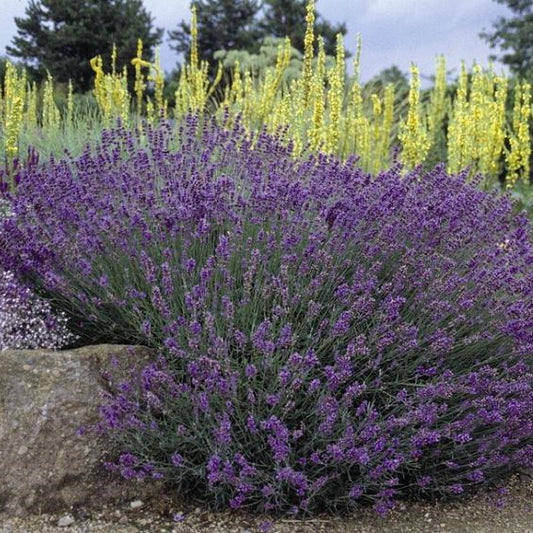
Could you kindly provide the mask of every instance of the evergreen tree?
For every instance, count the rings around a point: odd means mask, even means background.
[[[258,52],[261,34],[257,26],[256,19],[260,6],[258,0],[198,0],[192,3],[196,6],[198,33],[198,47],[200,59],[208,61],[211,65],[215,64],[214,55],[216,51],[221,50],[244,49],[253,52]],[[190,23],[181,20],[177,29],[169,32],[171,48],[187,56],[190,52],[191,37],[190,32]]]
[[[504,54],[498,57],[493,55],[491,59],[499,59],[503,64],[508,65],[511,71],[523,78],[533,80],[533,0],[495,0],[501,4],[506,5],[515,16],[508,18],[501,17],[493,25],[494,32],[483,32],[479,35],[486,40],[492,48],[500,48]]]
[[[309,0],[264,0],[264,13],[259,25],[265,36],[281,37],[290,36],[292,46],[302,52],[304,49],[304,40],[306,28],[306,7]],[[344,23],[333,25],[325,20],[317,12],[315,23],[315,33],[323,36],[326,54],[335,56],[336,46],[336,35],[340,32],[343,36],[348,32]],[[350,55],[345,51],[347,57]]]
[[[122,69],[124,64],[131,68],[131,59],[135,56],[138,38],[143,39],[145,59],[152,59],[154,47],[161,42],[163,30],[152,28],[152,17],[143,6],[142,0],[31,0],[25,11],[25,17],[16,17],[17,35],[6,49],[11,56],[20,58],[31,73],[42,77],[47,69],[58,82],[66,82],[71,79],[75,90],[84,92],[90,89],[94,74],[88,60],[97,55],[102,55],[106,64],[109,64],[113,43],[117,46],[117,69]]]

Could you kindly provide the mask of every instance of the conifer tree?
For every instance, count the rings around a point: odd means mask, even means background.
[[[70,78],[76,91],[84,92],[90,89],[94,74],[88,60],[97,55],[102,55],[104,61],[109,62],[113,44],[117,47],[117,69],[122,69],[123,64],[130,68],[131,58],[135,56],[138,38],[143,40],[145,56],[148,60],[152,59],[155,46],[161,42],[163,30],[152,27],[152,17],[144,8],[142,0],[30,0],[23,17],[16,17],[17,35],[6,49],[10,55],[21,59],[30,72],[38,77],[43,77],[48,69],[56,81],[67,82]]]
[[[258,0],[198,0],[192,3],[196,6],[198,31],[198,45],[199,55],[202,60],[207,60],[212,66],[215,62],[214,55],[216,51],[221,50],[245,49],[251,52],[259,52],[259,40],[262,35],[258,28],[256,19],[260,6]],[[181,21],[177,29],[169,32],[171,46],[174,50],[187,56],[190,51],[191,38],[190,31],[190,24],[186,21]]]
[[[494,32],[483,31],[480,36],[486,40],[492,48],[499,48],[503,53],[499,56],[493,55],[491,59],[497,59],[509,67],[512,72],[523,78],[533,80],[533,0],[495,0],[501,4],[506,5],[513,14],[510,18],[500,17],[493,25]]]

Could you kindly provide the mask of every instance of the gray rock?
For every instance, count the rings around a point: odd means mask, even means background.
[[[68,514],[63,516],[58,520],[57,526],[60,527],[67,527],[73,524],[74,524],[75,520],[72,516]]]
[[[33,512],[61,512],[80,505],[97,508],[105,504],[120,503],[156,495],[162,490],[161,482],[126,481],[117,474],[106,471],[101,462],[113,451],[108,440],[91,433],[80,436],[77,432],[80,426],[91,426],[100,420],[98,413],[102,400],[100,393],[108,388],[99,373],[108,367],[112,358],[138,362],[139,366],[154,358],[154,352],[146,347],[98,345],[63,351],[35,350],[12,350],[0,351],[0,512],[16,516],[24,516]]]

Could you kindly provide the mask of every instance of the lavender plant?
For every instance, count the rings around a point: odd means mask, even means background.
[[[517,468],[533,466],[533,271],[533,250],[526,216],[513,216],[510,199],[480,191],[463,176],[448,176],[441,166],[426,174],[414,171],[404,177],[399,166],[372,178],[356,168],[354,160],[343,162],[321,155],[298,159],[264,133],[249,140],[238,124],[228,132],[190,117],[174,137],[167,126],[130,134],[120,127],[104,132],[100,145],[75,159],[56,160],[22,174],[13,204],[14,217],[4,221],[0,239],[0,265],[16,272],[67,314],[83,339],[146,344],[158,349],[159,356],[139,373],[117,360],[107,373],[111,389],[102,406],[99,428],[123,450],[107,465],[127,478],[163,478],[177,490],[203,496],[211,505],[281,512],[342,511],[372,501],[377,512],[387,512],[400,497],[456,497],[502,481]]]
[[[49,302],[36,296],[29,287],[22,284],[16,279],[13,272],[0,270],[0,350],[15,349],[60,349],[76,341],[76,337],[69,331],[64,313],[55,314]],[[9,178],[11,177],[14,184],[18,183],[19,175],[19,163],[16,158],[12,169],[0,170],[0,220],[6,219],[13,216],[11,205],[7,195]],[[30,151],[24,164],[28,169],[37,164],[37,159],[35,153]]]

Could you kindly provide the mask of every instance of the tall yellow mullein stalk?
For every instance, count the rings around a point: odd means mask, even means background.
[[[290,62],[291,46],[290,39],[286,37],[284,43],[278,45],[275,69],[271,68],[267,69],[263,83],[258,88],[259,95],[258,97],[259,101],[258,114],[257,118],[260,124],[268,122],[268,118],[275,104],[279,89],[280,89],[284,74]]]
[[[252,121],[254,114],[258,107],[258,102],[256,102],[257,94],[254,89],[254,85],[251,72],[250,70],[246,70],[244,74],[244,94],[242,114],[245,123],[250,124]]]
[[[488,165],[486,172],[492,177],[497,178],[500,174],[502,165],[501,160],[504,149],[506,121],[506,105],[508,90],[508,80],[503,77],[496,77],[494,81],[495,85],[494,97],[490,104],[490,112],[489,137],[490,141],[487,145],[487,155]]]
[[[344,95],[345,71],[345,56],[342,35],[337,34],[335,66],[330,70],[330,89],[328,93],[329,109],[329,124],[326,151],[333,152],[343,151],[340,145],[341,137],[341,118]]]
[[[191,40],[191,44],[190,63],[194,68],[198,68],[199,64],[198,45],[198,36],[197,17],[197,13],[196,6],[197,5],[193,4],[191,10],[191,23],[190,28]]]
[[[4,147],[5,153],[8,158],[15,157],[18,153],[19,138],[23,121],[24,107],[26,87],[26,75],[25,71],[18,73],[14,65],[7,61],[4,83],[4,114],[3,119],[4,141]]]
[[[513,113],[512,132],[509,139],[510,143],[510,148],[506,154],[506,158],[508,165],[508,173],[506,177],[506,185],[511,188],[519,178],[528,179],[530,170],[529,159],[531,152],[531,140],[529,130],[529,121],[531,114],[531,85],[527,82],[521,82],[515,89],[515,97]]]
[[[318,53],[317,60],[313,77],[312,89],[313,99],[313,112],[312,123],[309,135],[309,141],[311,150],[315,151],[323,148],[324,140],[325,142],[324,127],[325,101],[325,92],[324,88],[326,65],[325,66],[326,57],[323,38],[319,35],[318,40]]]
[[[381,156],[380,152],[381,136],[381,123],[383,115],[383,102],[377,93],[371,94],[372,108],[372,121],[370,130],[371,136],[372,153],[370,155],[370,165],[368,169],[370,173],[375,174],[379,168]]]
[[[429,108],[427,117],[428,133],[430,139],[432,143],[436,142],[439,135],[443,130],[443,123],[448,111],[448,107],[446,95],[447,86],[446,75],[446,61],[443,55],[437,57],[436,64],[435,79],[435,83],[431,94]]]
[[[273,109],[271,114],[267,120],[267,127],[269,132],[273,134],[277,134],[280,128],[285,128],[287,125],[287,119],[290,115],[289,99],[286,95],[282,95]],[[281,139],[284,141],[289,140],[286,138]]]
[[[314,42],[315,3],[314,0],[308,0],[306,8],[306,30],[304,40],[304,46],[303,69],[302,75],[303,91],[303,100],[302,104],[305,108],[309,100],[313,74]]]
[[[123,123],[127,124],[129,120],[130,110],[130,96],[128,86],[128,76],[127,67],[124,65],[121,77],[117,77],[114,81],[114,89],[115,101],[118,108]]]
[[[305,103],[305,84],[299,83],[300,80],[293,80],[287,94],[287,98],[289,102],[287,109],[288,113],[284,118],[283,123],[288,126],[288,134],[293,146],[294,156],[301,154],[304,144],[304,136],[306,136],[308,126],[306,112],[308,107]]]
[[[400,123],[400,131],[398,136],[402,145],[402,151],[401,158],[403,163],[407,169],[411,169],[425,160],[430,147],[430,142],[425,124],[422,117],[420,102],[420,81],[418,68],[413,64],[411,67],[411,76],[409,96],[409,106],[407,120]]]
[[[115,64],[116,56],[116,51],[112,57],[112,73],[105,74],[103,67],[103,61],[100,55],[90,60],[91,67],[95,73],[95,86],[94,93],[99,107],[103,114],[104,122],[109,124],[112,119],[120,117],[124,123],[128,123],[129,117],[130,99],[127,82],[127,70],[124,65],[121,76],[117,73]]]
[[[507,82],[496,77],[492,71],[483,74],[481,83],[483,104],[480,110],[475,109],[475,116],[480,121],[475,126],[474,142],[479,145],[477,152],[478,161],[472,161],[476,172],[481,172],[490,181],[497,179],[501,166],[501,157],[504,144],[505,118],[507,91]]]
[[[184,66],[175,95],[176,104],[175,113],[178,118],[190,111],[204,112],[208,101],[222,78],[223,70],[220,64],[214,80],[210,85],[208,75],[209,64],[205,61],[200,61],[198,53],[198,40],[197,17],[196,7],[194,4],[191,10],[191,51],[189,63]]]
[[[106,93],[105,80],[105,76],[103,68],[103,61],[100,55],[90,59],[90,66],[95,73],[94,86],[94,93],[97,103],[105,118],[111,115],[111,109],[109,108],[109,104]]]
[[[240,108],[242,101],[244,97],[244,89],[241,75],[240,66],[239,60],[235,61],[233,77],[229,92],[229,101],[237,105],[237,108]]]
[[[363,106],[363,99],[361,86],[359,80],[361,45],[361,38],[359,34],[357,43],[356,52],[353,61],[353,82],[351,87],[347,110],[347,118],[345,132],[345,136],[348,142],[346,150],[346,154],[341,154],[344,156],[351,154],[355,154],[360,158],[359,163],[364,170],[369,170],[371,163],[370,157],[371,149],[371,142],[370,123],[364,113]]]
[[[203,111],[206,103],[204,83],[206,78],[207,68],[203,66],[205,65],[200,63],[198,51],[198,39],[197,14],[196,5],[193,5],[191,12],[191,42],[190,71],[190,79],[192,92],[191,96],[193,105],[195,110]]]
[[[381,132],[380,161],[380,165],[375,172],[383,170],[390,164],[390,153],[392,138],[392,133],[394,122],[394,112],[395,90],[394,84],[390,83],[385,87],[384,102],[384,107]]]
[[[28,87],[26,101],[25,127],[29,130],[35,129],[38,125],[38,115],[37,111],[38,91],[37,85],[34,81],[31,86]]]
[[[164,90],[164,81],[165,83],[164,73],[160,63],[160,56],[159,49],[156,49],[155,57],[155,61],[153,66],[154,74],[154,90],[155,102],[158,112],[162,118],[166,118],[167,114],[167,103],[164,98],[163,94]]]
[[[448,172],[457,173],[469,166],[471,175],[479,173],[483,174],[487,183],[495,181],[501,172],[501,159],[504,147],[505,133],[505,114],[508,82],[505,78],[495,76],[492,70],[486,72],[478,65],[474,65],[472,72],[472,81],[468,95],[468,76],[463,63],[459,79],[459,83],[449,120],[448,135]]]
[[[365,157],[366,165],[365,169],[372,174],[376,174],[385,168],[389,165],[391,138],[392,140],[392,129],[394,117],[394,84],[388,84],[385,89],[383,99],[376,94],[371,95],[372,105],[372,121],[370,129],[370,153]]]
[[[44,82],[42,108],[42,125],[44,129],[58,128],[60,124],[60,113],[54,99],[53,79],[49,71],[47,74],[47,78]]]
[[[134,68],[135,73],[134,90],[136,97],[136,109],[139,116],[142,114],[142,106],[143,98],[146,87],[144,76],[142,71],[142,67],[147,65],[142,59],[143,51],[143,43],[141,39],[138,39],[137,43],[137,47],[136,56],[132,61]]]
[[[65,123],[68,127],[72,127],[73,125],[74,110],[73,89],[72,81],[70,79],[68,84],[67,103],[67,113]]]
[[[475,64],[472,71],[472,78],[469,107],[469,124],[470,128],[468,132],[470,142],[469,153],[470,157],[468,163],[471,167],[473,173],[481,172],[489,180],[494,176],[490,176],[497,162],[493,160],[494,152],[493,147],[494,137],[498,138],[502,124],[498,122],[498,116],[502,115],[494,108],[495,96],[495,76],[492,71],[484,72],[480,65]]]
[[[469,109],[467,97],[468,95],[468,77],[464,61],[461,66],[461,71],[459,76],[458,85],[453,104],[448,131],[447,146],[448,160],[448,164],[447,168],[448,172],[454,174],[459,172],[467,166],[469,158],[470,141],[469,136]]]

